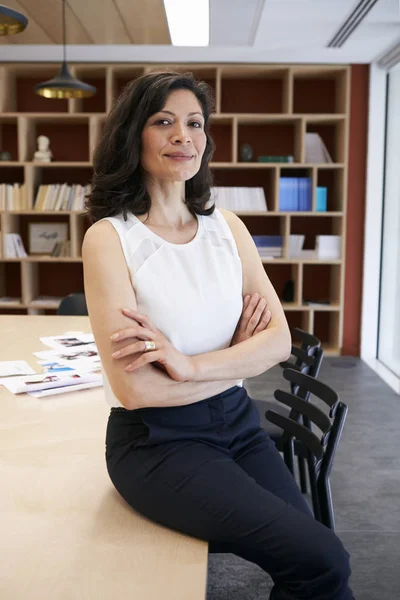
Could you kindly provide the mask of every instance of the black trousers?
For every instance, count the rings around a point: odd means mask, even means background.
[[[156,522],[209,542],[210,551],[230,552],[257,564],[269,574],[275,583],[269,598],[275,600],[311,599],[320,600],[351,600],[353,596],[348,584],[350,574],[349,555],[334,532],[315,520],[296,483],[270,438],[261,428],[258,410],[244,388],[235,386],[222,393],[186,406],[130,410],[111,408],[106,434],[106,464],[111,481],[120,494],[135,510]]]

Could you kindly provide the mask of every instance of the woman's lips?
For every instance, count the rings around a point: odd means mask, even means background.
[[[168,158],[178,161],[190,161],[193,157],[193,155],[164,155]]]

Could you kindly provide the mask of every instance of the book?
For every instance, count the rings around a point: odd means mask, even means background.
[[[275,163],[293,163],[294,161],[294,156],[290,155],[276,156],[270,156],[266,155],[268,156],[258,156],[257,160],[258,162]]]
[[[341,255],[341,235],[316,235],[316,247],[317,255],[319,259],[340,259]]]
[[[316,191],[316,211],[321,212],[326,212],[327,210],[327,187],[317,186]]]
[[[312,210],[312,182],[311,178],[305,177],[280,177],[279,184],[279,210],[292,212],[303,211],[308,211]]]
[[[333,161],[321,137],[318,133],[314,133],[308,132],[305,136],[305,163],[332,163]]]

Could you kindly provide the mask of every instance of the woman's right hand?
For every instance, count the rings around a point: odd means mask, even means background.
[[[267,307],[266,297],[261,297],[256,293],[254,294],[245,296],[243,303],[243,308],[241,316],[232,339],[230,346],[233,346],[250,338],[254,335],[266,329],[271,319],[271,314]]]

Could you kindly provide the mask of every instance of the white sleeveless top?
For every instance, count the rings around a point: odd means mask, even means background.
[[[170,341],[177,350],[188,356],[228,348],[242,311],[242,265],[231,229],[220,211],[216,209],[211,216],[197,215],[198,229],[195,238],[187,244],[176,244],[166,241],[153,232],[133,214],[129,212],[127,222],[122,215],[101,219],[110,221],[118,233],[136,296],[139,311],[147,315],[153,323]],[[111,406],[123,406],[114,394],[103,368],[103,379],[106,401]],[[237,385],[243,386],[243,379],[237,381]]]

